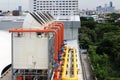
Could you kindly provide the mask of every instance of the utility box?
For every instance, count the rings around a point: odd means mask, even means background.
[[[12,41],[13,51],[12,55],[13,59],[13,69],[48,69],[48,35],[47,35],[44,33],[28,32],[30,33],[26,32],[16,32],[18,33],[13,33],[12,38],[13,36],[12,40],[13,39]]]
[[[45,29],[47,25],[48,26],[51,25],[54,21],[53,22],[53,18],[50,14],[41,12],[35,12],[37,13],[31,12],[33,13],[28,13],[25,20],[24,19],[23,27],[17,28],[19,29],[11,30],[9,31],[12,32],[12,79],[10,80],[50,80],[50,78],[52,78],[53,71],[54,69],[53,67],[55,60],[54,56],[56,56],[55,54],[55,50],[58,49],[54,46],[57,46],[58,47],[55,39],[59,36],[56,35],[58,34],[57,30]]]

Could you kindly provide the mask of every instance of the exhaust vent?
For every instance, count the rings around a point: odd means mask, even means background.
[[[44,27],[52,23],[54,19],[49,13],[41,12],[31,12],[30,14],[29,12],[25,19],[23,24],[23,28],[28,29],[37,29],[35,28],[40,29],[44,29]]]

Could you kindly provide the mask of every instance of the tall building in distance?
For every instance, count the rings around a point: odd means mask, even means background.
[[[111,0],[109,4],[110,4],[110,7],[113,7],[113,4]]]
[[[108,6],[106,3],[104,7],[100,6],[97,6],[96,9],[97,13],[100,14],[108,13],[112,13],[116,12],[115,7],[114,7],[112,2],[110,1]]]
[[[22,6],[18,6],[18,11],[22,12],[20,11],[22,11]]]
[[[64,16],[69,15],[78,15],[78,0],[29,0],[29,7],[30,7],[29,11],[33,12],[37,12],[42,11],[51,13],[53,15],[57,16],[64,15],[62,16],[66,15]]]

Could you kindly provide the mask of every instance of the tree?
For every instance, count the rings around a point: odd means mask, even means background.
[[[90,55],[90,59],[92,64],[94,68],[94,72],[96,75],[98,79],[99,80],[119,80],[120,76],[120,27],[119,22],[117,23],[114,22],[98,23],[93,24],[93,23],[92,19],[83,18],[81,22],[82,22],[82,27],[79,31],[79,38],[80,44],[84,47],[82,48],[87,48]],[[110,19],[114,19],[113,18],[115,19],[114,14],[111,15],[111,17],[114,17]]]
[[[90,29],[94,29],[95,28],[96,22],[93,21],[95,20],[91,17],[89,18],[81,17],[81,26],[84,26]]]

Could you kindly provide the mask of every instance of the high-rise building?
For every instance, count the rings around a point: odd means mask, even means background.
[[[18,6],[18,11],[22,11],[22,6]]]
[[[109,7],[106,3],[104,7],[100,6],[96,7],[96,12],[99,14],[110,13],[114,13],[116,11],[114,5],[113,7],[113,3],[111,2],[109,2]]]
[[[111,0],[109,4],[110,4],[110,7],[113,7],[113,4]]]
[[[77,15],[78,13],[78,0],[29,0],[29,4],[30,8],[29,11],[33,12],[37,12],[42,11],[51,13],[51,14],[56,16],[63,15],[63,16],[66,15]]]

